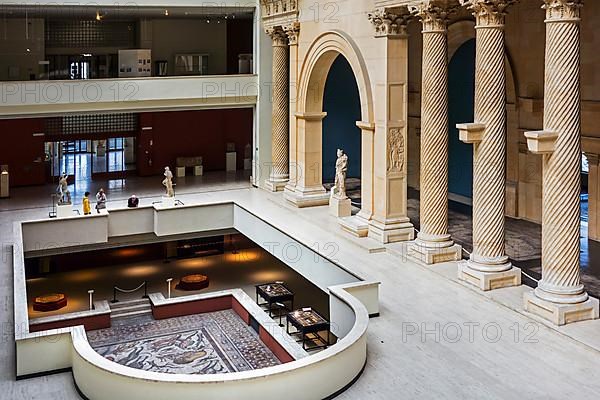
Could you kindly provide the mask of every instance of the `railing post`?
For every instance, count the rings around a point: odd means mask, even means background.
[[[113,301],[112,299],[111,303],[116,303],[118,302],[117,297],[117,289],[115,285],[113,288]]]
[[[149,297],[147,293],[147,281],[144,281],[144,293],[143,298],[147,298]]]

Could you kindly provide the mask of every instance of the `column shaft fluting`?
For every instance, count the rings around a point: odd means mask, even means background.
[[[289,97],[288,76],[289,62],[287,37],[283,29],[275,28],[268,31],[272,39],[273,49],[273,63],[272,102],[272,167],[269,182],[275,190],[282,190],[289,177]]]
[[[421,113],[421,150],[420,195],[420,215],[421,231],[418,236],[426,245],[430,242],[434,243],[449,240],[448,229],[448,83],[447,38],[446,23],[443,19],[430,16],[423,16],[422,92]]]
[[[545,73],[544,131],[553,132],[557,134],[553,152],[543,156],[542,258],[542,278],[535,293],[542,299],[560,303],[576,303],[585,301],[588,297],[580,281],[580,172],[581,165],[580,59],[579,1],[547,1]]]
[[[475,122],[485,125],[481,141],[474,144],[473,161],[473,251],[469,264],[471,268],[482,271],[498,272],[512,268],[505,254],[504,212],[505,208],[505,168],[506,146],[506,123],[504,33],[504,14],[500,11],[483,8],[476,12],[477,23],[476,32],[475,118]]]

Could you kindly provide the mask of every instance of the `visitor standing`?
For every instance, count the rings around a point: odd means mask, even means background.
[[[128,199],[128,206],[129,208],[133,208],[138,207],[139,203],[139,199],[137,198],[135,194]]]
[[[100,189],[96,195],[96,201],[97,199],[96,208],[96,209],[99,214],[101,209],[106,209],[106,204],[107,198],[103,188],[100,188]]]
[[[86,191],[82,202],[83,206],[83,211],[84,215],[88,215],[91,214],[91,209],[90,202],[89,198],[90,192]]]

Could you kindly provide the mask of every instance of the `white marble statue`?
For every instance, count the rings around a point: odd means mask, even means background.
[[[166,190],[166,196],[169,197],[174,197],[173,183],[172,182],[173,175],[169,167],[167,165],[164,170],[164,179],[162,182],[163,186],[165,186]]]
[[[338,149],[337,154],[335,178],[335,184],[332,190],[332,195],[340,199],[347,199],[345,182],[347,173],[348,165],[348,157],[342,149]]]
[[[70,192],[68,189],[68,175],[64,172],[59,178],[58,186],[57,188],[58,200],[59,204],[71,204],[71,197]]]

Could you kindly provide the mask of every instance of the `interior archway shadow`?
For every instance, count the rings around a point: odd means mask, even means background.
[[[335,60],[329,71],[325,85],[323,104],[323,111],[328,114],[323,121],[322,156],[322,173],[324,186],[328,191],[332,187],[335,179],[335,165],[337,157],[337,149],[342,149],[347,154],[349,159],[346,184],[347,194],[351,199],[354,206],[360,208],[361,202],[361,131],[355,124],[361,119],[361,109],[359,89],[352,69],[345,57],[340,54]]]

